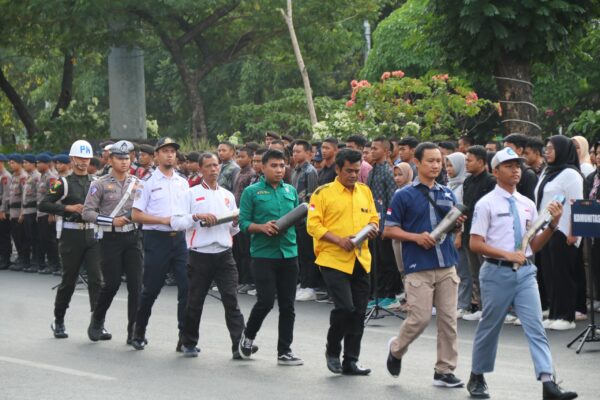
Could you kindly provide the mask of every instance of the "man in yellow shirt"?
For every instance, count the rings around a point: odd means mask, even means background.
[[[327,338],[326,356],[327,366],[331,372],[349,375],[368,375],[371,371],[357,364],[360,352],[360,346],[364,328],[363,322],[370,290],[369,274],[371,265],[371,257],[366,239],[357,249],[350,239],[369,223],[374,227],[367,238],[374,239],[378,233],[378,216],[372,194],[368,186],[358,182],[361,164],[361,153],[351,149],[344,149],[337,153],[335,160],[335,167],[338,177],[332,182],[319,187],[311,197],[307,222],[307,231],[313,237],[316,262],[320,269],[334,304],[330,319],[330,326]],[[344,362],[340,363],[342,340],[344,341]]]

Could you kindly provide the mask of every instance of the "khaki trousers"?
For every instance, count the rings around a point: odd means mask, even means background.
[[[391,351],[393,356],[400,359],[405,355],[410,344],[423,332],[430,322],[433,304],[436,306],[437,324],[438,331],[437,342],[437,361],[435,367],[436,372],[442,374],[453,372],[456,368],[458,355],[457,346],[457,322],[456,318],[457,304],[457,290],[460,280],[454,267],[450,267],[411,273],[407,274],[405,280],[405,288],[408,311],[407,317],[401,326],[398,336],[391,342]]]

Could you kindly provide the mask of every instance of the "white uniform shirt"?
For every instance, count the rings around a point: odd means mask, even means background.
[[[136,191],[135,198],[132,207],[152,216],[168,217],[185,214],[189,208],[187,200],[187,194],[190,189],[187,181],[174,171],[171,177],[166,176],[157,168],[147,180],[142,180]],[[143,230],[173,231],[169,225],[151,224],[143,224]]]
[[[505,251],[515,252],[515,240],[513,224],[513,219],[508,198],[512,196],[510,193],[496,185],[494,189],[479,200],[475,206],[470,234],[484,237],[486,244]],[[515,190],[513,195],[518,210],[521,228],[521,235],[524,236],[528,229],[538,216],[535,203]],[[525,254],[527,258],[533,254],[529,245]]]
[[[563,195],[566,200],[563,206],[563,212],[558,224],[558,229],[567,237],[571,231],[571,201],[578,199],[583,199],[583,178],[579,173],[571,168],[567,168],[562,171],[551,181],[547,183],[544,187],[542,199],[540,203],[540,210],[543,210],[554,199],[555,195]],[[540,177],[540,178],[535,190],[536,200],[537,200],[539,186],[544,178],[546,170]],[[578,247],[581,241],[580,237],[575,244]]]
[[[187,198],[187,207],[184,215],[176,215],[171,218],[171,225],[174,230],[186,230],[186,241],[189,248],[194,251],[212,254],[222,252],[232,247],[232,237],[239,232],[239,226],[234,227],[232,222],[222,224],[210,227],[201,227],[199,222],[195,222],[192,217],[193,214],[205,214],[209,213],[218,217],[237,209],[234,195],[230,192],[218,185],[216,190],[212,190],[206,183],[203,182],[199,185],[195,186],[188,191]]]

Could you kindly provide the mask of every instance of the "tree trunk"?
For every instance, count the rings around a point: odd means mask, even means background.
[[[312,95],[312,91],[308,74],[306,67],[304,63],[298,41],[295,32],[292,14],[292,0],[287,0],[287,13],[280,9],[280,11],[288,27],[294,51],[301,74],[305,90],[306,100],[311,122],[311,125],[315,125],[317,122],[316,112]]]
[[[198,144],[200,138],[207,139],[208,137],[208,132],[206,124],[206,119],[203,99],[200,93],[197,74],[190,71],[181,59],[177,56],[173,58],[176,64],[184,85],[186,95],[192,114],[192,139],[194,144]]]
[[[60,110],[66,110],[69,106],[72,99],[73,90],[74,68],[74,61],[73,56],[70,51],[65,51],[64,55],[63,72],[61,86],[61,91],[55,108],[51,116],[51,119],[56,119],[61,115]]]
[[[5,94],[13,106],[25,128],[27,132],[27,136],[30,141],[33,140],[34,136],[38,129],[34,120],[22,99],[10,83],[9,83],[4,74],[0,66],[0,88]]]
[[[529,136],[541,136],[541,129],[537,123],[537,108],[533,103],[533,84],[531,84],[531,71],[529,62],[516,59],[509,55],[505,55],[495,66],[495,77],[501,103],[503,128],[506,134],[519,133]]]

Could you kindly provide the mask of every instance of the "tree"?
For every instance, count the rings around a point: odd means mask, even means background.
[[[429,34],[444,50],[445,58],[450,62],[457,62],[469,71],[494,74],[502,106],[504,128],[507,133],[520,132],[530,135],[537,135],[541,133],[537,124],[537,108],[533,103],[532,65],[536,62],[551,63],[559,53],[585,34],[591,19],[598,15],[598,0],[552,0],[430,0],[430,11],[434,17],[428,29]]]

